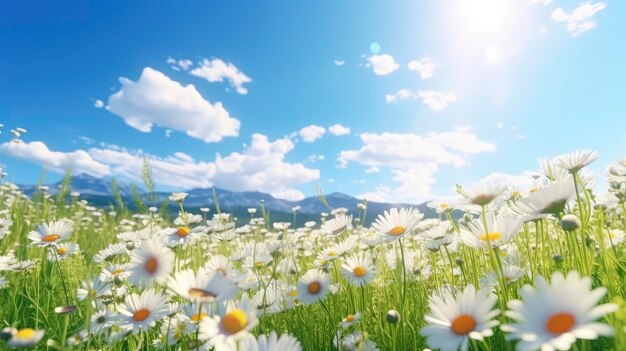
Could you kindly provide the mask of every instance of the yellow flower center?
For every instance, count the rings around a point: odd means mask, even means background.
[[[292,291],[288,293],[288,296],[293,297],[297,296],[298,294],[298,292],[296,291]]]
[[[150,313],[151,312],[147,309],[140,309],[133,314],[133,319],[138,322],[139,322],[143,321],[149,317]]]
[[[60,255],[65,255],[68,251],[68,249],[64,247],[59,247],[57,250],[57,254]]]
[[[120,274],[124,272],[124,270],[122,269],[117,269],[113,271],[112,270],[111,275],[115,276]]]
[[[310,284],[309,282],[307,289],[310,294],[317,294],[321,291],[321,287],[320,283],[316,282],[311,282]]]
[[[443,204],[440,204],[440,207],[443,209],[447,209],[449,208],[449,204],[445,203],[441,203]]]
[[[147,261],[146,259],[145,267],[146,271],[150,274],[154,274],[155,273],[157,269],[159,264],[157,258],[153,257],[150,257]]]
[[[398,236],[404,234],[406,230],[406,228],[402,226],[396,226],[388,231],[387,234],[393,236]]]
[[[616,236],[617,235],[613,232],[612,232],[609,234],[610,238],[615,238]]]
[[[492,232],[494,233],[484,234],[482,235],[478,238],[484,241],[494,241],[500,239],[502,236],[502,234],[498,232]]]
[[[25,328],[20,330],[16,333],[16,337],[22,339],[29,339],[33,338],[36,334],[36,331],[33,329],[29,328]]]
[[[458,335],[466,335],[473,331],[477,324],[475,319],[469,315],[461,315],[452,321],[451,328],[454,333]]]
[[[570,331],[576,322],[576,318],[571,314],[562,312],[560,313],[556,313],[551,316],[547,321],[545,327],[547,331],[553,334],[561,334]]]
[[[364,276],[366,273],[366,271],[364,267],[362,266],[358,266],[353,269],[353,273],[356,277],[360,278]]]
[[[534,193],[538,191],[538,189],[534,187],[530,189],[529,192],[530,193]]]
[[[246,314],[243,310],[239,309],[234,309],[225,315],[223,319],[223,328],[230,334],[234,334],[244,329],[248,322],[248,318]]]
[[[333,257],[338,255],[338,253],[336,251],[332,250],[328,252],[327,256]]]
[[[59,239],[61,237],[58,235],[54,234],[50,234],[45,236],[42,238],[42,241],[49,243],[49,242],[53,242]]]
[[[204,313],[199,313],[201,314],[195,314],[190,317],[190,319],[192,322],[196,322],[196,323],[204,319],[209,317],[209,315]]]
[[[345,318],[346,322],[351,322],[355,320],[356,319],[354,315],[349,315]]]
[[[254,265],[258,268],[262,268],[264,266],[263,262],[258,262]]]
[[[177,231],[174,233],[178,236],[182,238],[186,237],[190,232],[190,230],[188,227],[182,226],[183,227],[179,227]]]

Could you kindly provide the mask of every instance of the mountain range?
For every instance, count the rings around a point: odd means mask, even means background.
[[[196,188],[185,191],[188,195],[184,201],[185,208],[191,211],[204,207],[210,208],[212,213],[216,210],[214,200],[214,190],[222,211],[231,212],[244,218],[248,217],[247,208],[259,208],[262,200],[265,208],[270,211],[272,220],[292,221],[292,209],[299,206],[298,217],[298,222],[319,219],[319,213],[332,211],[317,197],[308,197],[298,201],[293,201],[276,198],[269,194],[256,191],[249,191],[239,192],[222,189],[217,188]],[[116,204],[112,188],[112,179],[94,177],[86,174],[81,174],[71,177],[70,191],[80,193],[80,198],[89,201],[92,205],[101,207]],[[373,202],[369,201],[366,206],[368,215],[365,225],[369,224],[376,216],[393,207],[413,207],[418,209],[428,218],[436,218],[437,214],[424,203],[416,205]],[[358,214],[357,204],[364,202],[354,197],[340,192],[334,192],[324,196],[329,205],[333,208],[346,207],[349,213]],[[131,185],[127,183],[116,180],[120,194],[127,205],[133,206]],[[157,192],[153,194],[158,202],[150,205],[159,206],[162,202],[167,200],[171,192]],[[25,194],[31,196],[37,191],[38,185],[21,185],[20,187]],[[56,193],[62,181],[48,185],[48,193]],[[147,195],[144,189],[136,187],[146,202]],[[177,211],[177,205],[172,202],[171,207],[173,211]]]

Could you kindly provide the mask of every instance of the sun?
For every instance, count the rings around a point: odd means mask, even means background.
[[[512,7],[510,6],[511,2],[507,0],[461,0],[458,5],[459,17],[463,22],[465,29],[477,35],[485,36],[500,35],[505,29],[507,21],[511,14]]]

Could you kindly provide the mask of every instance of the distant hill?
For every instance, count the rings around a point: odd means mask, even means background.
[[[189,194],[185,200],[185,208],[196,213],[201,207],[209,207],[214,214],[215,206],[213,193],[214,189],[221,210],[232,213],[242,221],[246,221],[249,216],[247,208],[259,208],[262,200],[265,208],[270,211],[271,221],[292,221],[292,208],[300,206],[297,223],[301,225],[306,220],[318,220],[321,213],[330,211],[318,197],[308,197],[299,201],[292,201],[275,198],[269,194],[256,191],[238,192],[217,188],[195,188],[184,192]],[[115,203],[112,187],[112,179],[98,178],[85,174],[72,176],[70,187],[71,191],[80,193],[80,198],[87,200],[94,206],[103,207]],[[393,207],[415,207],[425,214],[425,218],[437,218],[437,213],[426,206],[426,202],[419,205],[382,203],[368,201],[367,208],[366,226],[377,217],[376,216]],[[357,204],[364,202],[352,196],[338,192],[334,192],[324,196],[332,208],[346,207],[350,214],[358,215]],[[116,181],[121,195],[130,208],[134,207],[132,201],[130,184]],[[157,203],[148,205],[159,206],[162,202],[167,200],[170,192],[154,192]],[[24,193],[31,196],[36,192],[38,186],[28,185],[22,185],[21,188]],[[50,193],[56,193],[61,182],[48,185]],[[147,196],[142,188],[138,188],[145,200]],[[174,213],[177,209],[177,205],[172,203],[171,208]],[[260,210],[255,216],[260,216]]]

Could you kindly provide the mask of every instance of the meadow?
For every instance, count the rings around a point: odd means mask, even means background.
[[[136,192],[129,200],[118,194],[116,203],[97,208],[70,191],[71,171],[67,173],[58,192],[42,187],[30,198],[4,176],[0,194],[0,332],[0,348],[26,348],[64,350],[413,350],[626,350],[626,264],[624,239],[626,227],[626,159],[607,166],[606,174],[595,178],[584,168],[600,156],[591,150],[577,150],[541,162],[533,187],[527,190],[496,182],[458,185],[458,198],[429,202],[440,218],[426,218],[414,208],[398,208],[382,213],[369,213],[366,200],[358,206],[358,216],[346,213],[351,209],[330,207],[318,219],[296,228],[298,209],[294,209],[292,222],[275,222],[261,204],[249,210],[249,223],[240,226],[217,205],[194,214],[185,210],[185,193],[174,193],[166,199],[150,199],[154,186],[148,161],[142,166],[147,199]],[[607,179],[608,189],[596,189],[597,178]],[[173,203],[179,210],[174,217],[166,208]],[[372,225],[365,227],[366,218],[376,218]]]

